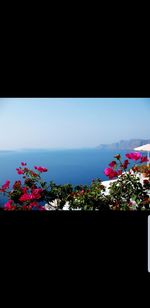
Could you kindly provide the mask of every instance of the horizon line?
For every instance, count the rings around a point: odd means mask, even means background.
[[[45,150],[72,150],[89,149],[97,149],[100,145],[104,146],[102,145],[111,145],[115,143],[119,143],[119,142],[123,141],[127,142],[126,141],[140,140],[145,141],[150,140],[150,138],[131,138],[129,139],[121,139],[118,141],[110,143],[101,143],[97,145],[93,146],[76,147],[51,147],[53,148],[49,147],[41,147],[43,148],[38,147],[30,148],[32,147],[18,148],[8,148],[0,149],[0,152],[9,151],[19,151],[36,150],[42,150],[40,151]]]

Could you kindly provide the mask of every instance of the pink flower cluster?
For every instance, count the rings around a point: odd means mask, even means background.
[[[0,192],[5,192],[5,190],[9,188],[10,182],[9,180],[5,180],[7,181],[3,184],[1,190],[0,188]]]
[[[13,204],[13,200],[9,200],[7,201],[9,202],[5,203],[4,208],[7,210],[15,210],[16,208],[15,204],[14,206]]]
[[[114,167],[116,166],[116,161],[113,161],[108,165],[113,168]]]
[[[113,162],[109,163],[110,168],[106,168],[104,171],[105,175],[109,177],[109,179],[113,179],[113,178],[118,176],[122,174],[122,170],[126,170],[128,166],[129,162],[129,160],[128,159],[130,159],[136,161],[140,159],[140,163],[143,163],[148,161],[147,157],[146,156],[142,156],[142,154],[138,152],[134,152],[130,153],[127,153],[126,156],[127,158],[122,164],[120,158],[122,157],[119,154],[115,156],[116,159],[120,161],[120,169],[117,171],[113,169],[116,169],[117,165],[116,161],[111,161]]]
[[[47,168],[41,167],[42,166],[38,166],[40,167],[34,166],[35,169],[42,173],[43,172],[47,172],[48,171]]]
[[[24,171],[22,169],[18,168],[16,168],[18,174],[21,175],[19,174],[24,174]]]
[[[113,162],[109,163],[110,168],[106,168],[104,171],[105,175],[109,177],[109,179],[113,179],[113,178],[118,176],[122,174],[122,170],[120,169],[117,171],[113,169],[117,167],[117,165],[116,161],[111,161]]]
[[[31,193],[28,194],[26,191],[28,190],[24,190],[24,191],[23,195],[19,198],[19,201],[23,202],[26,201],[34,200],[39,199],[41,198],[41,194],[43,190],[39,188],[40,189],[33,189]]]
[[[144,157],[141,157],[141,162],[140,160],[141,163],[146,162],[148,162],[149,161],[147,157],[146,156],[142,156]]]
[[[117,176],[122,174],[122,171],[120,170],[116,171],[111,168],[106,168],[104,171],[105,175],[109,177],[109,179],[113,179],[114,177],[118,177]]]
[[[27,164],[23,162],[21,162],[22,167],[23,166],[26,166]]]
[[[23,186],[20,180],[16,181],[15,182],[11,191],[7,192],[8,187],[9,189],[10,181],[8,180],[4,183],[0,189],[0,192],[6,193],[8,196],[9,200],[5,203],[4,208],[6,210],[12,210],[17,209],[18,202],[19,203],[19,205],[21,204],[21,208],[25,210],[32,210],[33,206],[40,210],[44,210],[44,207],[40,205],[40,200],[43,196],[43,187],[38,189],[37,185],[41,183],[37,181],[40,180],[40,175],[34,171],[31,170],[26,167],[27,164],[25,162],[21,162],[21,166],[18,168],[16,168],[16,170],[19,175],[23,175],[24,180],[24,184]],[[47,168],[39,166],[40,167],[36,166],[34,168],[41,173],[44,172],[48,172]]]
[[[128,159],[135,160],[136,161],[142,157],[142,154],[138,152],[134,152],[132,153],[127,153],[126,156]]]
[[[36,177],[37,176],[39,175],[37,174],[31,170],[29,170],[29,169],[25,167],[24,169],[20,168],[16,168],[17,173],[20,175],[25,173],[26,172],[30,171],[31,175]],[[48,170],[48,169],[44,167],[39,166],[38,168],[38,166],[34,166],[35,169],[41,173],[49,171]],[[27,164],[23,162],[21,162],[22,167],[23,166],[26,166]]]
[[[126,154],[126,157],[129,159],[136,161],[140,159],[141,159],[140,162],[141,163],[149,161],[148,160],[146,156],[142,156],[142,154],[138,152],[132,152],[134,153],[130,153]]]

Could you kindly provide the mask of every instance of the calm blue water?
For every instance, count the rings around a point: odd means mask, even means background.
[[[37,151],[37,150],[29,152],[25,151],[15,152],[0,152],[0,187],[6,180],[10,180],[13,186],[14,180],[21,180],[22,176],[17,174],[16,169],[22,161],[27,163],[27,167],[32,168],[36,165],[39,166],[43,166],[47,168],[49,172],[42,174],[42,178],[47,181],[53,181],[57,184],[63,184],[70,183],[74,185],[81,184],[90,184],[93,178],[101,178],[101,180],[108,180],[104,173],[104,169],[108,166],[109,162],[113,160],[113,156],[117,154],[116,151],[109,150],[85,149],[83,150],[69,150]],[[125,153],[129,152],[131,151],[119,151],[123,158],[125,158]]]

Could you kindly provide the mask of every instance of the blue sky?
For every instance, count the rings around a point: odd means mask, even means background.
[[[140,138],[145,139],[150,138],[150,98],[63,98],[11,98],[0,98],[0,149],[44,148],[80,148],[85,147],[90,148],[95,147],[102,143],[109,143],[116,142],[122,139]]]

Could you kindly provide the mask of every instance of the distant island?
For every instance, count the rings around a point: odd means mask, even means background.
[[[110,144],[100,144],[99,146],[95,147],[100,150],[106,150],[104,149],[113,150],[134,150],[134,148],[141,146],[145,144],[150,144],[150,139],[131,139],[129,140],[120,140],[119,142]]]
[[[117,151],[122,150],[134,150],[134,148],[141,146],[145,144],[150,144],[150,139],[132,139],[128,140],[121,140],[115,143],[107,144],[101,144],[96,147],[89,147],[71,148],[26,148],[8,149],[0,149],[0,153],[5,153],[14,152],[39,152],[64,151],[69,151],[88,150],[96,150],[94,149],[101,150],[113,150]]]

